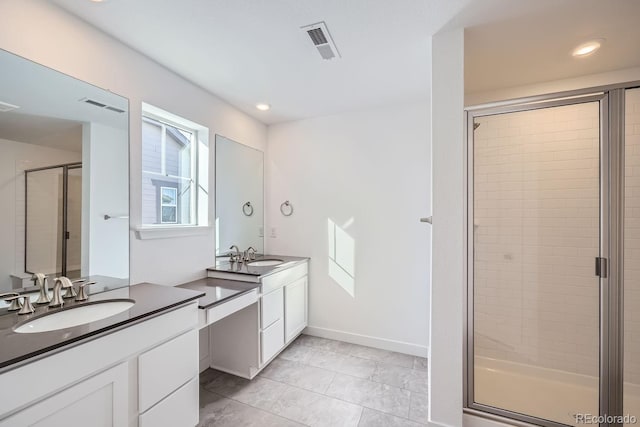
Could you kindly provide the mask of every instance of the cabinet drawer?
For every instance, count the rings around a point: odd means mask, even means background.
[[[281,350],[284,345],[284,324],[283,319],[279,319],[261,333],[261,360],[263,364],[265,363]]]
[[[261,328],[266,329],[276,321],[283,317],[283,289],[281,288],[264,295],[261,300]]]
[[[280,272],[272,274],[262,278],[262,293],[265,294],[285,285],[289,284],[302,277],[307,275],[308,271],[308,263],[304,261],[304,263],[294,267],[286,269]]]
[[[206,324],[209,325],[222,319],[258,301],[258,290],[254,288],[254,290],[208,309],[204,310],[206,313]]]
[[[196,426],[199,421],[199,395],[198,378],[194,377],[191,381],[181,387],[148,411],[139,417],[139,427],[172,427],[183,426],[187,427]]]
[[[139,356],[138,370],[139,390],[139,412],[142,413],[198,374],[199,359],[198,334],[197,330],[192,330]]]

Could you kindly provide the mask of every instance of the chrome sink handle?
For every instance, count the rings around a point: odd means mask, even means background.
[[[4,293],[0,294],[0,299],[2,299],[6,302],[10,302],[10,307],[9,305],[8,311],[17,311],[21,309],[22,308],[22,304],[20,302],[19,298],[15,298],[13,297],[18,297],[21,295],[17,292],[6,292],[8,293]]]
[[[247,257],[246,255],[245,261],[251,261],[256,259],[256,249],[250,246],[246,251]]]
[[[94,281],[87,282],[83,280],[84,281],[80,281],[78,293],[75,299],[76,302],[84,301],[88,300],[88,296],[85,289],[85,286],[96,284],[96,282]]]
[[[74,285],[80,283],[87,281],[84,279],[79,279],[72,281],[70,279],[66,279],[70,281],[71,285],[70,287],[66,288],[66,291],[63,297],[65,299],[73,298],[77,297],[77,293],[75,288]]]
[[[39,296],[35,303],[38,304],[46,304],[50,303],[51,299],[49,295],[48,283],[48,279],[45,274],[41,273],[34,273],[32,279],[38,287],[39,291]]]
[[[54,279],[53,297],[49,307],[59,307],[63,306],[64,302],[63,298],[61,295],[61,290],[66,289],[73,288],[73,284],[70,279],[63,276]]]
[[[19,315],[24,315],[31,314],[36,311],[31,303],[30,298],[28,294],[12,296],[5,298],[6,301],[11,301],[18,300],[22,298],[23,300],[22,304],[20,304],[20,308],[18,312]]]

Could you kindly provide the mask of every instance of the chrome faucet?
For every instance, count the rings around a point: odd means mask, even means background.
[[[66,289],[68,294],[70,289],[74,288],[73,284],[69,278],[63,276],[54,279],[53,297],[49,307],[62,307],[64,303],[64,300],[61,294],[61,289]],[[74,291],[75,294],[75,288]],[[64,296],[67,297],[67,295]]]
[[[241,263],[242,261],[242,255],[237,245],[233,245],[228,249],[233,250],[235,249],[236,253],[235,254],[231,253],[230,252],[229,258],[229,262],[232,263],[236,262]]]
[[[45,274],[41,273],[35,273],[31,279],[35,282],[39,289],[39,296],[35,303],[38,304],[47,304],[51,302],[51,299],[49,295],[48,283],[48,279]]]
[[[249,247],[244,253],[244,261],[250,261],[255,260],[256,250],[255,248],[251,247]]]

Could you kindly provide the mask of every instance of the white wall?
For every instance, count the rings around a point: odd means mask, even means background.
[[[0,28],[0,47],[126,97],[130,99],[130,168],[131,226],[141,225],[141,102],[144,101],[208,127],[212,136],[218,133],[264,151],[266,143],[266,129],[264,125],[157,64],[153,61],[47,2],[34,0],[5,0],[0,3],[0,14],[3,24]],[[204,269],[213,263],[215,238],[212,227],[207,234],[180,238],[139,240],[131,232],[131,283],[146,281],[171,285],[202,277]],[[213,218],[214,202],[210,197],[210,217]],[[210,188],[214,188],[212,172]],[[211,167],[215,164],[211,153]]]
[[[25,196],[24,189],[25,182],[24,175],[24,170],[56,164],[75,162],[81,160],[81,153],[54,149],[38,145],[0,139],[0,193],[0,198],[3,202],[3,207],[0,211],[0,236],[2,236],[2,245],[0,245],[0,293],[11,288],[10,274],[23,275],[24,271]]]
[[[427,104],[415,104],[358,112],[347,113],[275,125],[269,128],[269,141],[267,157],[267,226],[265,234],[267,253],[311,256],[309,308],[310,333],[412,353],[426,355],[428,340],[430,227],[419,222],[419,218],[430,215],[430,174],[429,109]],[[328,220],[334,221],[355,244],[355,292],[353,297],[329,276],[328,243]],[[295,210],[292,216],[284,217],[280,212],[280,204],[289,199]],[[272,227],[277,237],[272,237]]]
[[[462,370],[464,255],[464,147],[463,133],[464,123],[463,109],[464,65],[464,35],[462,30],[453,30],[435,35],[432,40],[432,102],[433,192],[433,233],[432,248],[433,258],[431,300],[431,323],[429,376],[430,422],[436,425],[458,427],[462,425]]]
[[[630,68],[603,73],[582,76],[515,87],[504,88],[492,91],[482,92],[465,93],[465,106],[471,106],[497,101],[501,101],[526,97],[581,89],[635,81],[640,80],[640,68]]]
[[[128,163],[121,160],[127,158],[128,145],[126,131],[97,123],[89,123],[83,126],[83,234],[83,261],[82,276],[99,275],[127,279],[129,272],[129,256],[128,245],[129,233],[127,221],[119,218],[104,220],[105,214],[115,217],[128,215]]]

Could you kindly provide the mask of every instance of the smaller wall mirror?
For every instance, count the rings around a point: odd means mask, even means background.
[[[237,245],[242,251],[252,246],[259,254],[264,252],[264,199],[263,177],[264,173],[263,152],[238,143],[220,135],[216,135],[215,149],[216,179],[216,221],[216,256],[228,254],[230,246]]]

